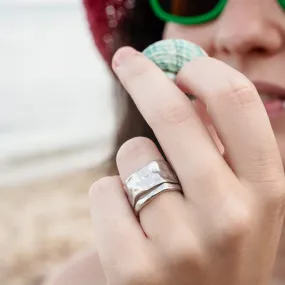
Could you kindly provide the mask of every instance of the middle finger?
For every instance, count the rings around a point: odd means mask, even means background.
[[[191,102],[179,88],[163,74],[163,73],[156,65],[141,54],[128,47],[120,50],[116,53],[113,62],[113,68],[123,85],[130,95],[147,122],[153,130],[165,154],[175,170],[183,187],[185,196],[190,196],[191,189],[191,199],[202,199],[200,190],[209,188],[202,183],[209,183],[209,179],[215,179],[219,176],[231,171],[222,156],[203,123],[196,112]],[[216,193],[207,193],[212,199],[219,199]],[[194,193],[193,188],[200,189],[196,193],[198,197],[193,197]],[[122,60],[121,64],[117,63]]]

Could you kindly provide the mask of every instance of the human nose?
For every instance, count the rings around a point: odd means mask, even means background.
[[[259,1],[251,1],[246,0],[242,1],[230,1],[217,22],[216,27],[216,31],[213,42],[214,51],[216,56],[220,54],[233,54],[240,55],[255,52],[272,53],[279,49],[282,45],[282,36],[280,30],[272,17],[270,12],[266,12]]]

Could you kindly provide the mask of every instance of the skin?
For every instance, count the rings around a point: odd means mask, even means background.
[[[113,69],[154,132],[179,178],[183,188],[184,196],[176,192],[163,193],[141,211],[139,224],[132,211],[123,190],[122,183],[130,174],[144,166],[153,159],[160,159],[161,155],[153,143],[145,138],[135,138],[125,143],[118,152],[117,161],[120,176],[106,177],[95,183],[90,191],[91,211],[97,236],[98,255],[90,253],[69,265],[56,277],[46,283],[55,285],[68,284],[104,284],[112,285],[159,284],[247,285],[252,284],[264,285],[285,283],[285,235],[283,231],[277,258],[276,253],[284,219],[284,205],[285,117],[284,111],[277,116],[268,116],[253,82],[265,80],[285,88],[285,14],[275,0],[229,0],[223,14],[215,21],[202,26],[188,27],[167,23],[163,38],[183,38],[196,43],[203,47],[212,58],[199,58],[188,64],[178,74],[176,85],[168,80],[158,68],[139,53],[128,47],[119,50],[113,58]],[[199,99],[194,105],[185,97],[182,91],[194,94]],[[209,113],[205,119],[205,106]],[[272,269],[276,258],[274,275]],[[92,263],[94,269],[87,268]]]

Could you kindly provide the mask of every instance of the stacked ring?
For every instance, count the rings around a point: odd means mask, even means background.
[[[177,191],[182,192],[182,188],[177,177],[175,173],[167,162],[163,160],[154,160],[141,169],[131,175],[125,182],[125,186],[129,201],[135,212],[137,216],[142,208],[150,202],[156,197],[160,194],[166,191]]]

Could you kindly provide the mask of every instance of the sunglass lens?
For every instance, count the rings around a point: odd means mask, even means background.
[[[185,17],[198,16],[204,15],[212,10],[216,7],[220,0],[159,0],[160,5],[163,10],[169,14],[177,16]]]

